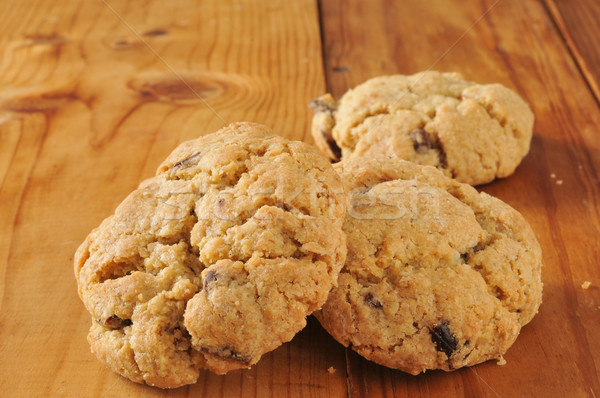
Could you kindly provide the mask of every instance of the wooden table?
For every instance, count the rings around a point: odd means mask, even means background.
[[[422,0],[389,1],[343,0],[246,1],[4,0],[0,6],[0,389],[1,397],[184,397],[191,396],[446,397],[600,397],[600,3],[596,0]],[[470,81],[503,83],[519,92],[531,105],[537,117],[531,151],[514,175],[480,188],[521,210],[536,232],[544,251],[544,302],[537,317],[524,330],[506,356],[506,366],[490,362],[451,373],[430,372],[416,377],[371,363],[333,341],[314,319],[292,342],[267,355],[252,369],[218,376],[203,372],[196,385],[168,391],[137,385],[105,369],[89,351],[86,336],[91,319],[78,298],[72,268],[73,253],[89,231],[100,223],[139,181],[153,174],[157,165],[180,141],[217,130],[227,122],[247,120],[265,123],[284,136],[311,142],[309,100],[329,90],[337,97],[352,86],[379,74],[412,73],[430,68],[463,73]],[[581,289],[583,281],[592,281],[589,290]]]

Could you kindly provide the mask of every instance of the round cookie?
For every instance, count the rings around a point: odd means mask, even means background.
[[[534,117],[528,105],[514,92],[499,84],[482,85],[463,80],[460,74],[429,71],[409,76],[402,75],[384,76],[373,78],[350,90],[337,103],[329,93],[312,101],[311,106],[315,114],[312,125],[312,134],[316,144],[322,152],[334,160],[358,157],[395,156],[420,164],[435,166],[461,182],[476,185],[511,175],[529,150],[533,130]]]
[[[315,315],[328,332],[339,342],[350,347],[366,358],[383,365],[415,374],[431,369],[442,369],[447,371],[501,357],[514,342],[522,327],[534,317],[542,301],[541,249],[529,225],[519,213],[500,200],[443,175],[439,170],[395,158],[357,159],[344,160],[335,166],[350,193],[351,203],[343,228],[347,236],[348,252],[346,262],[326,303]]]
[[[307,316],[324,304],[344,262],[346,249],[342,226],[347,200],[341,181],[326,158],[311,146],[274,135],[262,125],[238,122],[212,134],[181,144],[159,167],[156,176],[146,181],[120,204],[113,215],[104,220],[86,239],[76,253],[74,264],[79,294],[93,320],[88,338],[93,352],[113,370],[136,382],[170,388],[196,382],[202,367],[222,375],[230,370],[251,367],[265,353],[288,341],[305,326]]]

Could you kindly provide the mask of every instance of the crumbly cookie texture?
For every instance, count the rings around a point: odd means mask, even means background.
[[[264,126],[238,122],[212,134],[181,144],[160,166],[155,177],[145,181],[119,205],[115,212],[88,236],[76,253],[74,264],[79,294],[93,320],[88,339],[93,352],[114,371],[136,382],[170,388],[196,382],[202,367],[220,374],[255,364],[263,354],[290,340],[306,323],[305,318],[324,304],[345,260],[346,246],[342,228],[347,199],[341,181],[326,158],[311,146],[274,135]]]
[[[415,374],[431,369],[442,369],[447,371],[501,357],[514,342],[522,327],[534,317],[542,301],[541,249],[529,225],[519,213],[500,200],[445,176],[437,169],[394,158],[355,159],[343,160],[335,166],[351,195],[351,203],[343,228],[347,235],[348,255],[336,286],[321,310],[315,314],[327,331],[343,345],[349,346],[366,358],[381,364]]]
[[[478,84],[464,80],[460,74],[429,71],[408,76],[400,75],[376,77],[365,82],[344,94],[338,103],[329,93],[314,100],[310,104],[314,113],[312,133],[316,146],[325,154],[334,160],[358,157],[395,156],[420,164],[435,166],[461,182],[476,185],[511,175],[529,150],[535,116],[522,98],[511,90],[499,84]]]

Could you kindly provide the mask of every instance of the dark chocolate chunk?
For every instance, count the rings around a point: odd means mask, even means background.
[[[214,282],[218,279],[218,275],[215,271],[211,270],[210,270],[206,272],[203,283],[203,287],[205,291],[209,292],[210,288],[210,284]]]
[[[327,144],[335,157],[335,161],[341,159],[342,153],[341,149],[337,144],[335,140],[331,138],[330,137],[328,133],[321,130],[321,134],[325,137]]]
[[[310,101],[309,106],[312,111],[316,114],[316,113],[325,112],[331,114],[333,113],[335,109],[333,104],[330,102],[321,99],[321,98],[317,98]]]
[[[177,351],[183,351],[188,352],[190,355],[192,350],[191,340],[191,336],[187,330],[182,326],[177,326],[172,329],[168,329],[167,332],[173,336],[173,345]],[[180,320],[180,323],[183,323],[183,320]]]
[[[383,308],[383,306],[381,302],[374,298],[373,294],[371,293],[367,293],[364,297],[365,302],[370,306],[374,308],[379,309]]]
[[[132,323],[131,319],[123,319],[115,315],[113,315],[104,320],[105,321],[98,320],[97,322],[102,326],[108,329],[115,330],[115,329],[119,329],[123,327],[132,325]]]
[[[291,209],[295,208],[291,205],[284,202],[280,200],[278,200],[277,199],[276,204],[277,207],[287,211],[293,210]]]
[[[332,136],[331,127],[330,123],[335,124],[334,118],[334,114],[337,108],[337,104],[331,95],[328,94],[312,100],[308,105],[315,115],[320,114],[325,114],[325,119],[329,121],[324,124],[328,127],[318,129],[322,138],[315,137],[319,144],[325,145],[329,148],[320,148],[325,151],[329,150],[327,154],[334,162],[340,160],[342,152],[340,148]]]
[[[444,321],[438,326],[430,330],[431,334],[432,342],[436,345],[436,350],[440,352],[444,352],[449,359],[452,354],[457,348],[458,343],[456,339],[452,334],[448,326],[448,322]]]
[[[176,167],[181,167],[186,168],[191,166],[192,164],[191,160],[192,161],[195,158],[201,155],[201,152],[197,152],[195,153],[180,161],[179,161],[173,165],[174,169]]]
[[[466,263],[468,263],[470,257],[474,254],[484,249],[485,248],[485,244],[481,243],[479,243],[473,247],[472,248],[467,250],[466,252],[461,254],[461,256],[462,260]]]
[[[422,153],[428,150],[433,148],[432,143],[426,131],[422,129],[418,129],[408,134],[413,141],[413,145],[415,152]]]
[[[206,353],[217,356],[222,358],[234,360],[242,363],[248,366],[253,358],[249,355],[244,355],[239,353],[228,347],[223,347],[219,349],[213,350],[204,347],[200,349]]]
[[[225,357],[229,359],[233,359],[234,360],[245,364],[249,364],[251,360],[251,356],[247,355],[243,355],[232,350],[230,350],[229,354]]]

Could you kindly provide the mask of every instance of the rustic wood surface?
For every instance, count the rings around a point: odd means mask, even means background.
[[[586,0],[545,0],[548,8],[566,43],[572,55],[586,79],[598,102],[600,102],[600,51],[597,51],[600,47],[600,1]]]
[[[174,397],[195,396],[426,397],[430,396],[507,397],[600,397],[600,111],[598,103],[600,36],[597,23],[598,3],[594,0],[577,0],[578,10],[565,0],[387,0],[202,1],[136,1],[14,0],[0,3],[0,396],[5,397]],[[507,364],[499,367],[494,361],[451,373],[429,372],[416,377],[368,362],[332,340],[314,319],[292,341],[266,356],[252,369],[219,376],[204,372],[196,385],[168,391],[137,385],[105,369],[90,352],[86,339],[90,318],[78,298],[72,268],[72,254],[83,239],[182,140],[213,131],[230,122],[244,120],[265,123],[284,136],[310,142],[308,100],[327,91],[337,95],[368,78],[381,74],[412,73],[429,68],[461,72],[472,81],[502,83],[518,91],[531,105],[537,118],[531,152],[512,177],[480,187],[522,211],[536,232],[544,251],[544,302],[538,315],[523,331],[506,356]],[[584,280],[593,282],[588,290],[580,288]]]

